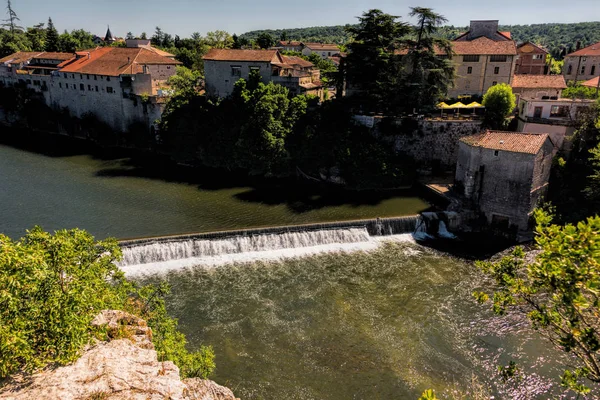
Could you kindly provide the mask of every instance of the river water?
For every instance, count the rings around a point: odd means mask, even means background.
[[[139,280],[153,282],[168,280],[173,289],[167,303],[169,312],[178,318],[192,348],[204,344],[215,346],[217,369],[212,379],[231,388],[242,399],[416,399],[424,389],[466,391],[474,378],[497,398],[542,399],[561,392],[556,386],[564,360],[517,318],[498,319],[472,299],[471,292],[487,285],[473,265],[415,244],[407,235],[396,236],[388,243],[354,231],[338,237],[349,243],[331,244],[322,233],[310,237],[330,252],[313,255],[310,248],[268,251],[281,259],[271,260],[260,255],[229,254],[227,259],[175,260],[137,268]],[[198,177],[194,184],[148,172],[131,161],[66,152],[51,152],[45,155],[0,145],[0,231],[15,238],[37,223],[47,230],[81,227],[97,236],[138,237],[276,225],[416,214],[429,206],[426,202],[408,192],[357,194],[339,192],[320,194],[304,189],[268,188],[221,184],[212,177]],[[496,369],[512,360],[517,361],[523,372],[519,381],[501,384]],[[245,243],[250,248],[269,248],[267,244]]]
[[[46,142],[45,155],[0,144],[0,232],[14,238],[22,236],[27,228],[40,225],[47,230],[78,227],[89,231],[99,238],[109,237],[128,238],[294,224],[417,214],[429,207],[428,203],[408,191],[359,193],[342,191],[319,192],[311,188],[299,186],[248,186],[244,183],[228,185],[209,173],[204,176],[187,176],[183,181],[174,173],[165,174],[151,166],[141,166],[126,158],[100,158],[63,149],[70,144],[55,138],[58,143]]]

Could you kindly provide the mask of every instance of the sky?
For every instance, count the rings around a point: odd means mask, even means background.
[[[562,0],[502,0],[492,2],[488,0],[414,0],[409,2],[402,0],[182,0],[11,0],[13,8],[21,20],[21,25],[28,26],[47,21],[50,16],[59,31],[82,28],[100,36],[104,35],[109,24],[113,35],[123,37],[129,32],[138,35],[145,31],[150,37],[158,25],[165,32],[185,38],[195,31],[204,35],[207,31],[221,30],[239,34],[252,30],[352,24],[357,22],[356,18],[368,9],[377,8],[394,15],[406,16],[411,6],[430,7],[447,18],[450,25],[467,26],[471,19],[497,19],[504,25],[558,22],[568,23],[573,22],[600,21],[600,0],[573,0],[569,2]]]

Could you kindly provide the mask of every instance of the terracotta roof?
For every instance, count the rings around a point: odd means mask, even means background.
[[[517,46],[517,50],[519,50],[523,47],[529,45],[533,47],[543,53],[546,53],[547,55],[548,51],[546,49],[541,46],[529,41],[527,41],[522,43]],[[527,52],[529,53],[524,53],[526,54],[530,54],[534,52]]]
[[[211,49],[203,58],[204,60],[221,61],[247,61],[270,62],[279,54],[277,50],[262,50],[228,49]],[[281,63],[284,60],[280,60]]]
[[[339,52],[339,48],[337,45],[333,44],[313,43],[303,43],[306,47],[312,50],[323,51],[334,51]]]
[[[65,61],[73,58],[75,58],[75,53],[53,52],[43,52],[32,58],[40,59],[57,60]]]
[[[301,45],[302,43],[299,41],[279,41],[279,45],[282,46],[292,46],[297,47]]]
[[[73,72],[85,74],[92,74],[112,76],[118,76],[122,74],[133,74],[143,72],[143,65],[177,65],[182,63],[159,55],[150,50],[142,48],[127,48],[103,47],[87,52],[77,52],[81,57],[74,61],[60,64],[61,72]]]
[[[42,52],[17,52],[5,57],[0,59],[0,63],[11,63],[18,64],[29,61],[30,60],[36,56],[40,54],[42,54]]]
[[[513,80],[511,86],[514,88],[554,88],[563,89],[567,88],[567,86],[563,75],[514,75]]]
[[[314,67],[314,64],[300,57],[292,56],[286,56],[282,55],[283,59],[285,63],[290,65],[297,66],[303,68],[307,68]]]
[[[600,42],[596,43],[584,48],[569,54],[565,57],[576,56],[600,56]]]
[[[460,141],[468,145],[475,147],[479,147],[493,150],[497,150],[520,153],[533,154],[537,154],[540,150],[545,142],[550,136],[545,133],[527,133],[515,132],[493,131],[486,131],[485,133],[461,138]]]
[[[597,88],[599,83],[600,77],[600,76],[598,76],[582,83],[581,85],[584,86],[595,88]]]
[[[508,39],[512,39],[511,32],[506,31],[500,32],[501,31],[497,32],[504,36],[508,38]]]
[[[480,37],[471,41],[453,41],[452,43],[454,52],[459,55],[517,55],[515,41],[495,41],[485,37]]]

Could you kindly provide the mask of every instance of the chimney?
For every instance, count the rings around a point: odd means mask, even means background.
[[[129,56],[128,59],[127,64],[130,64],[131,60]]]
[[[91,57],[91,56],[90,52],[87,52],[87,58],[90,59]]]
[[[467,38],[469,40],[473,40],[479,37],[484,36],[490,39],[494,40],[498,31],[499,21],[497,20],[475,20],[470,22],[470,29]]]

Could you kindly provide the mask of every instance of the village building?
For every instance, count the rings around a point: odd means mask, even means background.
[[[449,89],[448,97],[453,98],[472,96],[481,96],[492,86],[502,83],[511,84],[514,73],[517,53],[516,46],[509,32],[499,32],[497,20],[487,20],[483,21],[471,21],[469,31],[461,35],[451,43],[455,54],[452,59],[456,70],[456,77],[454,83],[454,87]]]
[[[303,46],[302,42],[298,41],[279,41],[278,46],[277,44],[277,49],[284,51],[302,52],[303,48]]]
[[[564,76],[567,81],[586,81],[600,75],[600,42],[599,42],[569,54],[565,57],[563,71]]]
[[[460,138],[455,180],[455,185],[466,202],[466,206],[484,217],[488,224],[501,229],[511,229],[518,234],[523,234],[530,229],[530,217],[534,209],[539,205],[547,191],[554,149],[554,146],[548,134],[537,134],[493,131],[488,131],[482,134]]]
[[[548,53],[545,49],[531,42],[526,42],[517,46],[517,56],[515,66],[515,75],[523,74],[536,75],[543,75],[547,73],[547,69],[546,60]]]
[[[525,132],[537,133],[541,132],[549,134],[553,142],[557,148],[564,148],[566,144],[565,139],[571,136],[574,132],[575,121],[579,113],[586,110],[596,102],[594,100],[580,99],[550,98],[546,99],[521,97],[518,104],[518,131]]]
[[[123,132],[128,130],[133,123],[141,123],[150,129],[156,120],[160,118],[165,104],[164,97],[169,95],[167,80],[176,73],[176,66],[182,64],[150,49],[138,47],[132,48],[103,47],[81,52],[73,53],[16,53],[0,60],[0,84],[7,86],[22,85],[38,93],[49,107],[61,111],[66,109],[72,117],[80,118],[92,114],[115,130]]]
[[[232,94],[236,82],[240,79],[248,79],[252,71],[257,71],[264,83],[272,82],[284,86],[289,89],[292,94],[306,94],[315,95],[323,99],[323,85],[320,79],[320,71],[311,63],[298,57],[287,57],[280,54],[278,50],[244,50],[222,49],[211,49],[203,58],[204,62],[206,89],[209,95],[219,97],[226,97]]]
[[[326,59],[330,57],[340,53],[339,47],[335,44],[313,43],[302,43],[302,51],[301,49],[302,54],[306,56],[310,56],[311,54],[315,54],[319,55],[322,59]]]
[[[511,85],[514,93],[517,97],[517,103],[520,98],[539,99],[557,99],[561,97],[563,90],[567,88],[565,80],[562,75],[528,75],[515,75]]]

